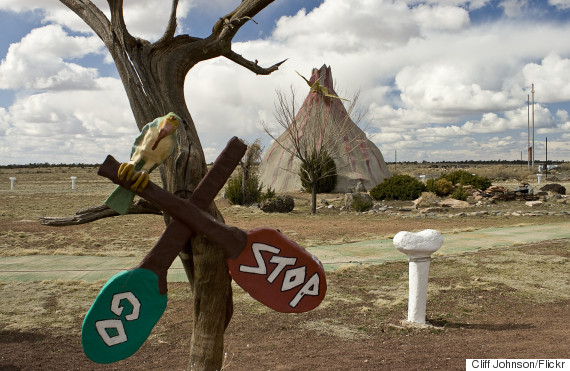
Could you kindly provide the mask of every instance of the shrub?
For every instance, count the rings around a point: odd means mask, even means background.
[[[371,209],[373,205],[371,198],[367,196],[369,195],[363,196],[363,195],[359,193],[355,193],[354,195],[353,193],[353,199],[350,208],[358,212],[363,212],[367,211]]]
[[[492,184],[491,180],[485,177],[480,176],[472,174],[464,170],[458,170],[447,174],[445,174],[440,177],[449,180],[453,185],[457,184],[466,185],[472,185],[474,188],[484,190],[488,188]]]
[[[283,196],[278,196],[264,200],[260,205],[261,210],[265,212],[272,213],[272,212],[285,213],[291,212],[294,208],[294,199],[288,195]]]
[[[261,202],[267,199],[274,198],[276,194],[275,192],[276,191],[270,188],[272,187],[268,187],[267,191],[262,193],[258,198],[258,202]]]
[[[425,184],[426,184],[426,188],[428,192],[435,193],[435,183],[436,179],[428,179]]]
[[[257,177],[250,177],[248,184],[244,188],[243,180],[243,176],[241,172],[238,175],[229,179],[226,190],[226,197],[232,204],[243,205],[250,205],[258,201],[257,199],[261,193],[261,187],[258,183]]]
[[[426,182],[427,190],[441,197],[449,195],[453,190],[454,187],[452,182],[444,178],[438,178],[437,180],[431,179]]]
[[[256,175],[250,177],[245,189],[243,183],[243,176],[240,172],[237,176],[230,178],[227,183],[227,187],[225,192],[225,196],[233,205],[251,205],[255,203],[258,203],[264,200],[275,196],[275,192],[270,188],[265,192],[262,191],[262,187]]]
[[[467,200],[468,195],[462,185],[460,185],[453,193],[451,196],[451,198],[458,200],[465,201]]]
[[[228,180],[225,195],[228,200],[233,204],[242,205],[249,205],[263,201],[265,199],[275,196],[275,192],[269,188],[265,194],[262,190],[263,185],[259,183],[257,168],[261,159],[262,148],[258,139],[253,144],[249,145],[245,154],[240,163],[239,171],[237,176],[233,177]]]
[[[227,198],[231,204],[242,204],[243,200],[243,195],[241,191],[242,187],[241,187],[243,180],[241,174],[236,177],[232,177],[228,179],[226,188],[225,193],[225,198]]]
[[[381,183],[376,186],[370,191],[370,195],[375,199],[380,200],[413,200],[418,198],[423,192],[427,190],[426,186],[419,180],[408,175],[395,175],[386,179]]]
[[[324,159],[321,161],[316,159],[316,153],[310,158],[308,163],[302,163],[300,169],[300,176],[302,185],[306,192],[311,192],[311,186],[308,174],[308,165],[317,165],[321,162],[319,171],[317,171],[316,177],[318,178],[316,193],[329,193],[333,191],[337,182],[337,172],[335,163],[333,158],[325,152],[323,155]]]

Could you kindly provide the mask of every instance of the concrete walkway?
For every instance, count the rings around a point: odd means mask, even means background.
[[[106,280],[120,271],[134,267],[140,262],[141,257],[112,257],[49,255],[30,255],[32,256],[0,257],[0,281],[82,280],[89,281]],[[543,225],[529,225],[499,228],[488,228],[474,231],[444,234],[444,245],[435,255],[446,255],[480,250],[555,239],[570,238],[570,221]],[[398,252],[394,247],[391,239],[381,239],[347,244],[312,247],[307,249],[319,258],[327,271],[338,269],[341,266],[357,264],[376,264],[391,260],[405,260],[406,256]],[[180,260],[176,259],[169,271],[168,278],[169,282],[187,281]]]
[[[491,248],[503,247],[555,239],[570,238],[570,221],[543,225],[527,225],[498,228],[487,228],[469,232],[447,233],[443,234],[444,240],[443,247],[432,256],[437,256],[468,252]],[[308,249],[323,262],[326,270],[334,270],[340,266],[348,264],[377,263],[390,260],[404,260],[408,257],[394,249],[392,239],[381,239],[339,245],[319,246]]]

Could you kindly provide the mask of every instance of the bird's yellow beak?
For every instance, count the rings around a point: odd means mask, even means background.
[[[160,129],[159,133],[152,146],[152,150],[155,150],[162,139],[173,134],[177,130],[179,123],[178,118],[173,115],[169,114],[161,121],[160,125]]]

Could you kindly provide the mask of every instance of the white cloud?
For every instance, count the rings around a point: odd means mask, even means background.
[[[97,37],[72,37],[67,35],[60,25],[49,25],[41,28],[34,29],[18,43],[12,44],[5,59],[0,63],[0,89],[9,89],[61,90],[80,89],[93,89],[93,79],[97,77],[97,70],[93,68],[86,68],[74,63],[66,62],[65,59],[73,59],[82,57],[88,54],[102,53],[102,43]]]
[[[0,136],[6,135],[5,134],[6,132],[9,127],[8,120],[8,114],[6,110],[2,107],[0,107]]]
[[[151,40],[156,40],[162,36],[170,15],[171,7],[171,2],[152,0],[124,1],[123,10],[126,24],[129,31],[133,36]],[[87,26],[83,20],[67,7],[58,1],[32,0],[2,0],[0,10],[16,12],[20,13],[39,10],[44,13],[43,21],[63,25],[73,31],[92,34],[92,30]],[[198,0],[181,0],[178,5],[177,14],[179,20],[184,19],[196,4]],[[91,0],[96,5],[110,20],[110,13],[108,4],[106,0]],[[211,7],[220,3],[228,3],[224,0],[212,1]]]
[[[468,71],[456,65],[447,65],[439,64],[404,67],[396,77],[396,84],[401,91],[401,97],[404,104],[411,107],[420,107],[424,109],[443,113],[450,112],[480,111],[486,109],[498,109],[515,104],[505,92],[500,92],[483,89],[470,75]]]
[[[436,5],[453,6],[460,7],[471,10],[475,10],[481,8],[490,3],[490,0],[407,0],[406,2],[411,6],[423,5],[424,4]]]
[[[136,126],[128,105],[128,101],[121,84],[116,78],[100,78],[94,81],[96,89],[89,91],[60,91],[35,94],[20,98],[10,107],[9,113],[12,124],[6,134],[11,135],[21,135],[47,137],[56,136],[61,134],[79,136],[108,136],[128,134],[137,134]]]
[[[153,41],[159,39],[163,34],[170,16],[171,6],[170,2],[151,0],[138,0],[134,1],[125,2],[124,11],[125,23],[129,31],[132,35]],[[178,5],[177,10],[177,16],[179,21],[187,16],[189,11],[196,5],[196,0],[181,0]]]
[[[340,0],[327,0],[319,7],[308,13],[303,8],[295,16],[279,18],[273,37],[276,41],[296,46],[306,52],[313,50],[318,52],[332,50],[344,54],[371,48],[379,48],[388,49],[404,44],[412,37],[416,37],[420,35],[419,25],[410,17],[411,11],[404,2],[392,2],[359,0],[348,2]]]
[[[535,120],[538,132],[561,135],[568,127],[568,109],[549,109],[549,103],[570,101],[570,44],[561,35],[570,34],[570,24],[561,22],[532,21],[516,15],[534,5],[524,1],[502,1],[501,6],[510,18],[471,25],[468,12],[491,3],[487,0],[431,0],[413,1],[325,0],[318,8],[278,19],[274,33],[266,38],[232,45],[235,51],[265,67],[289,57],[280,70],[268,76],[259,76],[223,58],[203,62],[192,69],[186,80],[185,94],[208,160],[212,161],[231,136],[237,135],[251,141],[259,137],[269,142],[259,122],[272,120],[276,88],[287,90],[293,84],[301,101],[309,89],[294,71],[309,77],[312,68],[326,64],[331,66],[339,92],[346,96],[357,90],[361,91],[360,103],[369,109],[368,119],[378,134],[373,138],[384,151],[410,149],[407,155],[419,160],[445,156],[468,159],[497,156],[494,144],[515,154],[517,145],[526,148],[526,100],[530,84],[534,81],[536,92]],[[36,138],[51,127],[93,150],[107,142],[110,153],[118,150],[117,132],[129,146],[137,132],[120,81],[100,79],[97,69],[84,67],[82,57],[103,52],[95,37],[72,38],[56,26],[45,26],[13,46],[0,67],[0,86],[18,90],[14,104],[0,112],[0,131],[10,132],[11,138]],[[126,22],[132,34],[153,40],[161,36],[170,11],[170,3],[153,0],[125,1]],[[90,31],[77,16],[57,2],[4,0],[0,8],[23,12],[42,8],[46,22],[56,22],[76,31]],[[180,27],[190,27],[182,21],[195,6],[205,13],[221,15],[239,5],[239,0],[190,0],[181,2],[179,9]],[[54,47],[38,49],[51,36]],[[552,6],[566,7],[569,1],[551,1]],[[106,0],[97,1],[108,15]],[[117,116],[126,125],[115,125]],[[32,94],[35,89],[43,89],[43,94]],[[35,57],[32,50],[41,51]]]
[[[70,162],[103,162],[101,150],[123,159],[128,158],[132,143],[138,132],[121,83],[115,78],[99,78],[94,81],[96,89],[89,91],[60,91],[40,93],[18,98],[8,111],[0,109],[0,127],[5,120],[10,123],[4,136],[0,136],[0,144],[9,147],[13,150],[3,158],[2,163],[18,163],[17,157],[27,158],[29,162],[52,162],[53,152],[56,151],[58,159],[63,157]],[[43,153],[49,149],[53,151],[47,156]]]
[[[522,69],[528,86],[531,82],[535,84],[535,98],[545,101],[552,102],[560,102],[570,100],[570,59],[566,58],[562,58],[556,53],[550,53],[542,60],[541,64],[529,63]]]
[[[421,5],[413,9],[413,16],[422,29],[444,31],[442,30],[457,31],[469,26],[470,20],[468,12],[463,8],[455,6],[449,6],[445,5],[441,6],[431,6]]]
[[[33,11],[39,9],[51,8],[55,8],[63,6],[58,2],[50,2],[53,4],[49,4],[44,0],[29,0],[25,1],[15,0],[3,0],[0,3],[0,10],[16,12],[20,12]]]
[[[511,18],[518,17],[522,16],[524,14],[524,10],[528,5],[528,0],[504,0],[499,3],[499,7],[502,7],[506,16]]]
[[[562,9],[566,9],[570,8],[570,0],[549,0],[548,3],[558,8]]]
[[[185,93],[189,108],[201,139],[205,143],[214,143],[221,149],[234,134],[250,141],[263,136],[260,121],[273,116],[273,104],[275,96],[276,82],[274,78],[265,76],[257,76],[225,59],[218,59],[211,62],[199,64],[191,71],[186,80]],[[216,157],[207,159],[211,161]]]
[[[429,142],[436,143],[447,141],[451,137],[464,136],[469,133],[464,128],[454,125],[450,126],[444,127],[433,127],[422,129],[418,129],[416,132],[418,136],[422,138],[422,140]]]

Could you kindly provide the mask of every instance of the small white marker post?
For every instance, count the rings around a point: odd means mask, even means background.
[[[11,183],[10,189],[13,190],[14,190],[14,186],[16,178],[17,177],[10,177],[9,179]]]
[[[420,180],[424,183],[426,182],[426,175],[419,175]]]
[[[72,189],[75,189],[75,184],[77,177],[75,176],[71,176],[71,178],[70,178],[72,182]]]
[[[543,175],[544,174],[536,174],[538,178],[538,184],[542,183],[541,182],[541,179]]]
[[[409,287],[408,322],[423,325],[427,325],[425,320],[429,269],[431,258],[431,254],[438,250],[443,245],[443,237],[438,231],[431,229],[427,229],[417,233],[402,231],[395,235],[393,242],[396,248],[401,252],[408,255],[409,263]]]

